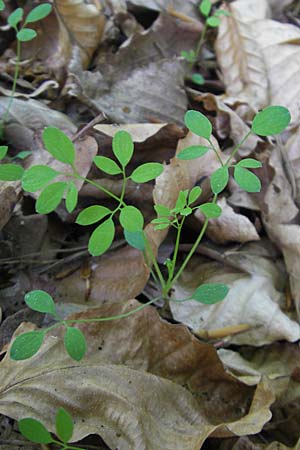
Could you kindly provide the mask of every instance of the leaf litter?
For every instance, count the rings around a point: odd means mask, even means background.
[[[8,357],[13,335],[51,324],[51,319],[24,309],[23,295],[31,289],[44,289],[53,295],[64,317],[81,318],[104,317],[121,314],[141,305],[155,286],[141,252],[125,244],[120,228],[116,230],[116,242],[106,255],[92,258],[86,250],[90,230],[79,229],[75,222],[77,212],[101,199],[101,204],[111,208],[111,199],[78,180],[79,203],[75,213],[67,213],[61,206],[46,220],[34,213],[35,193],[22,194],[19,182],[0,182],[1,323],[0,336],[3,359],[0,364],[0,411],[6,432],[0,435],[0,447],[4,449],[8,442],[23,448],[20,435],[10,429],[11,420],[30,416],[42,421],[50,431],[55,431],[53,418],[59,407],[67,407],[75,422],[74,442],[89,437],[101,448],[129,450],[274,449],[296,450],[299,445],[299,313],[300,309],[299,160],[299,116],[297,72],[299,68],[299,11],[293,2],[237,0],[224,5],[231,15],[223,17],[219,28],[208,33],[197,69],[205,74],[205,84],[199,87],[189,79],[189,66],[180,53],[196,47],[203,26],[196,2],[124,1],[117,5],[113,1],[55,1],[55,12],[35,27],[39,38],[25,45],[17,89],[25,98],[14,98],[5,133],[11,159],[24,150],[31,152],[20,163],[26,168],[40,163],[59,171],[62,167],[43,150],[41,136],[45,126],[58,127],[66,132],[77,147],[77,166],[82,177],[88,176],[120,196],[122,188],[121,181],[91,167],[95,155],[111,157],[111,138],[120,127],[133,133],[136,150],[130,169],[150,161],[164,163],[164,171],[153,183],[137,186],[131,183],[125,193],[126,199],[142,210],[146,221],[145,229],[154,255],[160,262],[163,254],[172,254],[174,248],[173,235],[170,230],[155,230],[151,221],[154,217],[153,205],[162,204],[174,209],[179,191],[201,186],[203,204],[210,200],[209,176],[220,166],[212,151],[196,161],[181,160],[175,157],[188,146],[203,146],[208,142],[184,129],[183,118],[188,107],[203,112],[213,124],[212,143],[224,163],[234,147],[248,131],[255,113],[270,104],[289,107],[294,127],[275,140],[252,136],[236,153],[236,163],[243,157],[254,157],[264,164],[257,173],[264,185],[261,193],[250,195],[241,191],[233,179],[219,201],[225,213],[211,221],[204,241],[178,280],[171,295],[174,300],[186,298],[203,282],[225,282],[231,291],[223,302],[211,306],[189,301],[162,307],[160,302],[122,320],[79,325],[86,337],[88,352],[81,362],[75,364],[63,350],[61,329],[51,332],[34,358],[17,364]],[[15,51],[14,38],[0,37],[1,88],[0,115],[8,105]],[[204,220],[199,210],[186,221],[180,259],[188,251]]]

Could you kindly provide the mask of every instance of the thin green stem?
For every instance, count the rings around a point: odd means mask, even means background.
[[[113,198],[123,205],[126,206],[125,202],[119,197],[114,194],[110,191],[102,186],[98,183],[88,179],[88,178],[83,177],[79,174],[74,165],[73,169],[74,171],[75,172],[71,174],[69,173],[59,173],[62,175],[76,178],[84,181],[92,185],[97,188],[101,191],[105,193],[109,196]]]
[[[184,216],[181,222],[182,223],[178,223],[177,234],[176,238],[174,251],[172,261],[172,266],[171,270],[169,274],[168,280],[165,287],[166,292],[163,293],[166,295],[172,283],[173,278],[176,265],[179,248],[180,241],[182,228],[183,228],[183,225],[185,218]]]
[[[165,281],[162,274],[155,257],[154,255],[150,244],[146,237],[145,236],[145,241],[146,249],[149,255],[158,277],[162,288],[162,291],[164,291],[165,285]]]
[[[159,296],[140,306],[130,311],[129,312],[114,316],[101,318],[83,319],[66,320],[64,321],[68,324],[76,323],[84,323],[103,322],[108,321],[117,320],[128,317],[129,316],[145,308],[160,299],[162,298]]]
[[[64,450],[85,450],[79,447],[70,446],[69,444],[66,444],[60,441],[58,441],[54,439],[53,438],[51,443],[53,443],[59,445]]]
[[[200,38],[197,44],[195,51],[195,59],[197,60],[199,56],[202,46],[204,42],[205,37],[207,29],[207,24],[206,21],[202,29],[200,36]],[[191,71],[194,65],[194,62],[192,62],[191,61],[190,66]]]
[[[3,123],[4,125],[7,120],[9,114],[16,90],[18,76],[19,76],[20,63],[21,55],[21,43],[17,38],[16,62],[16,65],[14,75],[12,89],[11,94],[7,108],[3,118],[1,122]]]
[[[182,264],[180,268],[175,276],[172,281],[172,284],[177,280],[182,273],[185,268],[190,260],[201,241],[206,231],[208,225],[209,219],[205,219],[201,230],[196,241],[195,242],[187,256]],[[218,195],[216,193],[213,198],[212,203],[216,203]]]
[[[224,164],[218,151],[210,139],[208,139],[209,142],[217,158],[221,165],[222,166],[224,166]]]
[[[252,131],[250,130],[245,136],[240,143],[235,146],[232,152],[228,158],[225,163],[225,166],[228,166],[230,163],[232,159],[233,159],[237,152],[250,135],[251,135]]]

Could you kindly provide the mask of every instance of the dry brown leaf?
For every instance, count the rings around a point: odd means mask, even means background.
[[[250,241],[260,240],[260,238],[254,226],[246,216],[236,213],[228,204],[224,197],[217,202],[222,209],[222,213],[220,217],[216,219],[211,219],[207,228],[206,235],[215,242],[222,244],[232,241],[243,243]],[[195,212],[195,216],[202,225],[206,219],[199,209]]]
[[[5,136],[10,145],[11,145],[18,151],[28,150],[32,151],[36,146],[34,138],[37,129],[42,129],[47,126],[55,126],[63,129],[71,133],[76,133],[76,127],[66,115],[60,112],[50,108],[42,103],[32,99],[26,101],[18,99],[14,99],[9,113],[8,120],[5,130]],[[1,96],[0,101],[0,117],[4,114],[9,103],[9,99]]]
[[[268,79],[268,74],[265,60],[257,41],[257,31],[253,26],[260,20],[265,19],[268,13],[268,6],[266,0],[255,0],[250,4],[248,0],[240,0],[229,5],[230,17],[223,17],[218,30],[218,37],[216,43],[216,52],[219,64],[221,68],[226,89],[227,95],[238,98],[259,109],[269,104]]]
[[[241,401],[247,403],[245,393],[251,394],[252,389],[235,382],[223,370],[212,347],[199,343],[181,326],[174,326],[162,321],[154,310],[149,308],[128,319],[133,327],[121,322],[102,326],[97,324],[83,326],[88,340],[93,346],[82,362],[76,364],[64,351],[61,337],[47,336],[41,349],[33,359],[17,362],[10,360],[8,354],[1,363],[0,387],[0,411],[9,416],[18,419],[29,415],[42,421],[50,431],[54,429],[53,418],[59,406],[65,407],[71,414],[75,423],[74,441],[93,433],[99,434],[111,448],[119,448],[131,450],[199,450],[206,439],[211,433],[228,436],[259,432],[270,416],[269,406],[274,400],[268,387],[261,384],[256,391],[249,412],[241,407]],[[165,378],[174,378],[180,383],[187,383],[202,395],[199,404],[188,390]],[[105,306],[102,312],[123,311],[139,305],[134,300],[116,310],[115,305]],[[214,401],[223,399],[210,415],[210,409],[205,411],[207,400]],[[32,330],[32,324],[23,324],[16,333]],[[216,416],[228,411],[230,415],[225,415],[226,424],[217,425],[221,418]],[[229,409],[229,404],[236,399],[238,407]],[[79,316],[91,317],[92,310]],[[211,398],[202,391],[210,390]],[[118,344],[113,347],[112,338]],[[226,395],[228,402],[221,396]],[[237,419],[230,422],[235,415]]]
[[[270,104],[286,106],[290,110],[293,121],[297,121],[300,116],[298,101],[299,84],[298,79],[298,72],[300,57],[300,32],[298,27],[290,24],[277,22],[269,19],[269,7],[266,0],[253,0],[250,5],[248,0],[238,0],[228,6],[231,13],[231,17],[225,17],[220,26],[216,47],[218,61],[221,67],[228,96],[238,97],[258,109],[262,108]]]
[[[5,225],[6,225],[10,218],[12,214],[21,190],[20,182],[1,182],[0,187],[0,232]]]
[[[165,14],[157,19],[149,30],[136,33],[122,45],[116,53],[109,55],[105,53],[98,63],[98,71],[94,72],[83,71],[79,59],[74,55],[69,68],[69,79],[65,90],[69,95],[77,97],[88,106],[107,114],[111,120],[119,123],[152,122],[182,123],[187,104],[186,94],[184,89],[185,64],[182,58],[179,58],[181,51],[188,49],[196,44],[201,28],[197,23],[189,24],[178,22]],[[184,32],[184,41],[181,37]]]
[[[181,299],[188,298],[203,283],[223,283],[229,286],[229,293],[223,301],[214,305],[204,305],[192,300],[179,303],[170,302],[170,308],[175,319],[187,325],[194,330],[209,331],[221,330],[225,327],[234,327],[240,325],[248,325],[250,329],[236,335],[228,336],[227,340],[233,343],[259,346],[281,339],[292,341],[298,340],[300,336],[300,328],[297,322],[288,317],[279,307],[284,304],[284,286],[285,280],[283,267],[275,265],[271,257],[260,256],[256,250],[257,242],[246,246],[244,252],[237,252],[241,269],[246,268],[248,275],[235,269],[230,269],[222,264],[204,262],[198,257],[194,257],[179,281],[174,287],[174,299]]]
[[[105,18],[101,9],[101,3],[93,1],[88,3],[82,0],[55,0],[55,6],[58,14],[60,26],[59,40],[68,38],[69,44],[73,45],[75,44],[81,49],[81,59],[84,68],[88,66],[95,50],[96,50],[100,43],[105,23]]]
[[[300,196],[299,192],[300,182],[300,162],[299,153],[300,131],[298,127],[295,132],[283,147],[279,140],[270,157],[269,163],[275,174],[265,194],[262,207],[264,223],[269,236],[283,252],[288,273],[290,277],[290,284],[293,298],[294,298],[299,316],[300,312],[300,230],[298,223],[299,207]]]

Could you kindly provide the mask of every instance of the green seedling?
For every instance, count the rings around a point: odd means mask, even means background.
[[[53,299],[45,291],[33,291],[28,293],[25,298],[27,306],[34,310],[52,315],[57,323],[45,329],[22,334],[15,339],[10,350],[11,358],[17,360],[27,359],[34,355],[41,347],[45,334],[52,329],[61,326],[65,327],[64,345],[69,355],[78,362],[84,356],[86,349],[85,339],[80,330],[73,326],[77,323],[84,323],[117,320],[127,317],[155,302],[160,298],[169,301],[182,301],[193,300],[206,304],[214,304],[223,300],[229,291],[225,284],[201,284],[191,296],[182,300],[173,300],[169,295],[170,290],[184,270],[205,234],[209,220],[218,218],[223,212],[217,203],[218,195],[225,189],[232,174],[235,181],[244,191],[252,193],[259,192],[261,188],[261,181],[250,169],[260,169],[261,162],[249,157],[235,163],[234,158],[241,146],[251,134],[266,136],[281,133],[290,123],[290,112],[282,106],[269,106],[255,116],[250,130],[233,149],[225,163],[212,142],[212,124],[202,113],[192,110],[185,114],[185,125],[193,133],[207,140],[207,145],[192,146],[184,149],[176,157],[182,160],[190,160],[201,157],[210,151],[214,152],[221,166],[210,176],[210,183],[213,196],[211,202],[199,203],[202,191],[198,185],[189,190],[180,191],[174,208],[169,208],[165,205],[154,205],[157,216],[152,222],[156,231],[173,227],[176,231],[175,247],[172,258],[165,261],[168,277],[165,279],[143,230],[144,220],[142,213],[138,208],[126,204],[124,199],[127,183],[129,179],[137,183],[144,183],[155,179],[163,172],[163,166],[158,163],[147,163],[135,168],[129,176],[126,172],[126,168],[133,155],[134,147],[130,134],[125,131],[118,131],[113,138],[112,145],[115,159],[99,156],[94,157],[94,162],[99,169],[108,174],[122,176],[123,184],[121,196],[117,196],[96,182],[80,176],[76,168],[76,154],[74,144],[63,132],[56,128],[46,128],[43,134],[44,145],[54,158],[66,165],[66,171],[59,172],[47,166],[41,165],[33,166],[24,171],[20,165],[10,163],[0,165],[0,179],[7,181],[20,179],[24,190],[28,192],[40,191],[36,204],[36,211],[41,214],[47,214],[55,210],[65,194],[66,209],[71,213],[76,208],[78,195],[75,181],[79,179],[91,184],[108,195],[116,201],[116,207],[112,209],[99,205],[88,206],[77,215],[76,223],[83,226],[97,224],[89,239],[88,249],[91,255],[98,256],[106,252],[113,241],[115,232],[115,220],[118,219],[123,229],[125,238],[129,244],[143,253],[155,281],[160,285],[162,295],[124,314],[110,317],[74,320],[59,319]],[[186,258],[177,270],[177,260],[184,222],[196,209],[200,210],[205,218],[198,236]],[[0,157],[5,158],[8,149],[3,145],[0,149]]]
[[[6,23],[15,30],[17,43],[15,69],[13,80],[12,91],[8,105],[3,117],[0,122],[0,138],[2,138],[5,123],[7,120],[12,104],[16,90],[18,76],[20,67],[21,55],[21,48],[22,42],[27,42],[33,40],[37,35],[36,31],[29,27],[27,25],[41,20],[45,18],[50,14],[52,7],[48,2],[35,7],[34,9],[30,11],[24,19],[24,9],[20,7],[13,11],[9,16]],[[0,0],[0,11],[5,9],[4,1]]]
[[[41,444],[56,444],[64,450],[83,450],[82,448],[69,445],[68,443],[71,439],[73,434],[74,426],[72,418],[68,412],[63,408],[59,408],[56,415],[55,422],[56,435],[59,440],[53,438],[52,436],[45,426],[38,420],[31,418],[25,418],[18,421],[19,430],[24,437],[30,441],[34,443]]]
[[[221,22],[221,16],[229,16],[230,14],[228,10],[219,9],[212,13],[212,4],[210,0],[202,0],[199,6],[199,11],[204,18],[205,21],[201,32],[200,37],[195,50],[183,51],[182,50],[181,55],[189,64],[189,68],[192,72],[194,65],[198,60],[206,35],[208,28],[215,28],[219,26]],[[193,73],[190,78],[195,84],[202,85],[206,82],[204,78],[201,74]]]

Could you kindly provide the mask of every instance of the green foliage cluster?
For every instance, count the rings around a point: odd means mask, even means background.
[[[198,60],[201,49],[204,42],[206,33],[208,28],[215,28],[219,26],[221,22],[220,17],[223,16],[228,16],[231,14],[226,10],[222,9],[218,9],[212,13],[212,8],[213,6],[211,0],[202,0],[199,6],[199,12],[203,17],[205,21],[200,36],[199,41],[195,49],[191,49],[187,51],[182,51],[181,55],[190,65],[190,69],[192,69],[194,65]],[[191,75],[191,79],[195,84],[202,85],[205,83],[204,77],[198,73],[194,73]]]
[[[63,408],[59,408],[56,414],[55,421],[56,435],[60,440],[54,439],[45,426],[38,420],[31,418],[26,418],[19,420],[18,424],[21,434],[26,438],[32,442],[39,444],[55,444],[59,446],[64,450],[83,450],[83,449],[69,445],[68,443],[71,439],[73,434],[74,426],[72,418],[68,412]]]
[[[97,168],[110,175],[122,176],[123,184],[120,198],[91,179],[81,177],[76,168],[76,149],[70,138],[57,128],[49,127],[44,130],[42,137],[45,149],[58,161],[66,165],[66,170],[61,172],[45,165],[35,165],[26,170],[16,163],[5,163],[0,165],[0,179],[7,181],[21,180],[24,192],[40,192],[36,202],[36,211],[41,214],[48,214],[55,210],[64,197],[67,211],[72,213],[77,206],[78,198],[76,180],[82,180],[105,192],[116,201],[116,207],[111,209],[101,205],[92,205],[80,211],[76,219],[76,223],[83,226],[96,224],[89,240],[88,248],[91,255],[98,256],[106,252],[112,243],[115,235],[115,221],[118,220],[123,229],[125,238],[130,245],[142,251],[150,269],[153,264],[152,276],[161,287],[162,298],[169,300],[169,291],[184,269],[204,236],[209,220],[217,218],[221,215],[222,209],[217,203],[218,196],[227,186],[231,171],[236,182],[245,192],[259,192],[261,188],[260,180],[250,169],[260,169],[262,163],[252,158],[246,158],[233,164],[234,157],[242,144],[253,133],[263,136],[281,133],[290,123],[290,112],[282,106],[271,106],[256,114],[250,130],[240,143],[236,145],[225,163],[212,143],[212,124],[201,112],[193,110],[187,111],[185,118],[185,126],[193,133],[207,141],[207,145],[194,146],[183,149],[177,156],[180,160],[190,160],[201,157],[209,151],[214,151],[221,166],[210,176],[210,183],[213,196],[211,202],[199,203],[202,191],[198,185],[189,190],[180,191],[174,208],[170,209],[166,205],[158,204],[154,206],[157,217],[152,222],[156,230],[163,230],[172,227],[176,230],[176,241],[172,258],[165,261],[168,276],[165,280],[152,251],[144,230],[144,217],[138,208],[126,204],[124,199],[127,182],[144,183],[156,179],[163,171],[163,165],[158,163],[145,163],[136,168],[128,175],[126,169],[132,158],[134,151],[134,146],[131,135],[125,131],[118,131],[113,138],[112,145],[114,159],[97,155],[93,160]],[[127,316],[127,314],[113,317],[70,321],[61,319],[57,313],[53,299],[48,293],[39,290],[26,293],[25,300],[27,306],[36,311],[49,314],[56,320],[56,324],[42,330],[22,334],[15,339],[10,350],[10,357],[16,361],[32,357],[40,348],[46,333],[56,327],[63,325],[65,329],[64,345],[71,358],[78,361],[82,359],[86,350],[85,338],[81,331],[71,324],[91,321],[114,320]],[[201,211],[205,219],[201,230],[190,252],[177,270],[177,260],[182,230],[185,219],[197,209]],[[201,284],[190,297],[179,301],[193,300],[206,304],[213,304],[223,300],[228,292],[228,287],[223,284]],[[7,147],[3,145],[0,149],[0,159],[7,156]],[[134,313],[139,307],[128,314]]]
[[[22,42],[27,42],[32,40],[38,35],[34,29],[28,27],[28,25],[39,21],[47,17],[52,10],[52,5],[48,3],[44,3],[37,6],[28,13],[26,17],[24,17],[24,9],[20,7],[14,10],[8,17],[7,24],[15,30],[17,43],[16,60],[11,97],[3,118],[0,122],[0,137],[3,136],[4,125],[8,117],[9,112],[11,108],[15,92],[16,92],[17,81],[19,73],[21,54],[21,46]],[[0,0],[0,11],[5,10],[5,4],[3,0]]]

